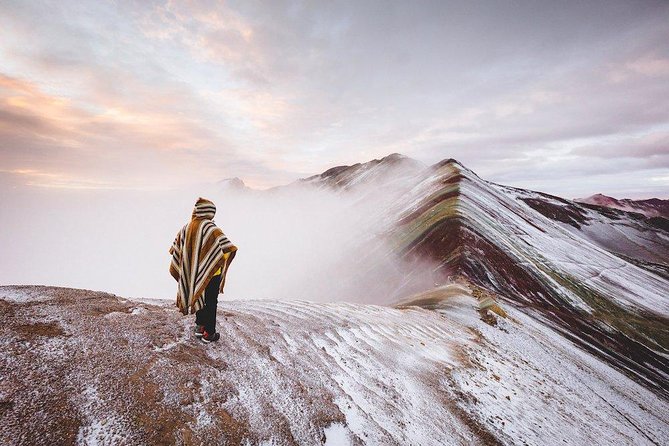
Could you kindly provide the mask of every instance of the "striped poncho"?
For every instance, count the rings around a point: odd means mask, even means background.
[[[191,221],[182,228],[177,235],[169,251],[172,256],[169,272],[178,283],[176,304],[184,315],[195,313],[204,306],[204,292],[209,281],[221,267],[221,281],[218,293],[223,293],[227,270],[235,255],[237,247],[232,244],[222,231],[212,221],[216,211],[215,205],[210,201],[200,197],[196,202]]]

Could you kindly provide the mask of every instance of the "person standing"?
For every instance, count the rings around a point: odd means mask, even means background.
[[[169,272],[178,283],[176,305],[183,315],[196,314],[195,336],[207,343],[219,340],[220,334],[216,332],[216,312],[219,293],[223,293],[226,275],[230,264],[236,255],[237,249],[213,221],[217,209],[212,201],[200,197],[195,204],[191,219],[177,234],[169,252],[172,256]]]

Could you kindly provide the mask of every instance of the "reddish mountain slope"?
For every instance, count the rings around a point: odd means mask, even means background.
[[[620,199],[616,199],[612,197],[601,194],[596,194],[586,198],[578,198],[573,201],[581,203],[611,208],[617,209],[629,212],[634,212],[642,214],[648,217],[661,217],[669,219],[669,200],[665,200],[654,198],[642,200]]]

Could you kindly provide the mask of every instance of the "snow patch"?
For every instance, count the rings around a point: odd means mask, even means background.
[[[344,425],[340,423],[333,423],[324,429],[324,432],[326,439],[324,446],[344,446],[352,444],[350,440],[348,431]]]

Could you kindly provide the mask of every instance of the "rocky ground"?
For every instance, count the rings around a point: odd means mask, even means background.
[[[396,308],[342,303],[321,304],[299,301],[232,301],[219,304],[220,342],[206,346],[192,336],[192,317],[182,317],[171,304],[130,301],[107,293],[52,287],[0,287],[0,445],[99,444],[290,444],[419,445],[456,444],[663,444],[669,436],[669,403],[661,396],[636,383],[601,360],[576,347],[551,328],[510,307],[501,308],[494,296],[465,283],[454,283],[408,300]]]

